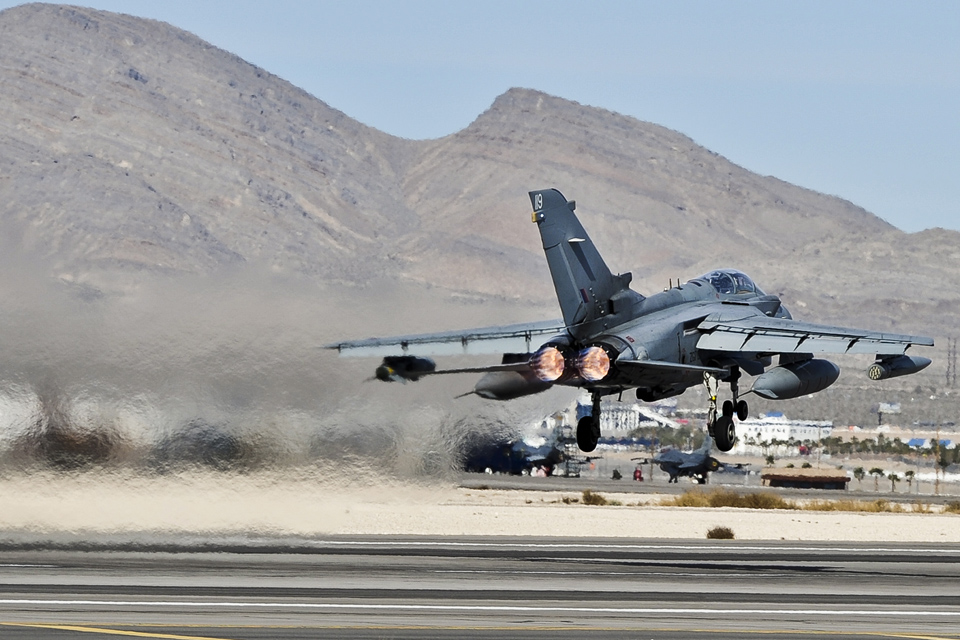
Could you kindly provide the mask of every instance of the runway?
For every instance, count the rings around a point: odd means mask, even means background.
[[[29,544],[10,543],[0,550],[0,638],[21,640],[126,637],[247,639],[260,638],[575,638],[585,634],[605,638],[741,638],[745,637],[960,638],[960,547],[935,545],[869,545],[694,541],[684,542],[522,538],[335,537],[322,539],[196,540],[111,541],[108,545],[66,543],[58,549],[31,549]]]

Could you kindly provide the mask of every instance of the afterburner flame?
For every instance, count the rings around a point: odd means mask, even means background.
[[[606,377],[610,371],[610,358],[604,349],[598,346],[592,346],[580,351],[578,362],[578,367],[581,377],[588,381],[598,381]]]
[[[561,352],[556,348],[552,346],[548,346],[541,349],[532,356],[529,362],[530,367],[541,381],[550,382],[557,380],[562,376],[565,366],[564,358]]]

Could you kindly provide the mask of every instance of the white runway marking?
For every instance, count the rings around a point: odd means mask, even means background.
[[[797,552],[872,553],[951,554],[960,555],[960,548],[943,548],[935,546],[926,548],[847,547],[783,546],[755,546],[648,544],[532,543],[521,543],[499,542],[495,543],[477,542],[403,541],[352,541],[325,540],[310,542],[314,546],[403,547],[455,547],[501,549],[506,548],[529,549],[573,549],[637,551],[663,550],[670,551],[721,551],[727,553],[732,551],[785,552]]]
[[[73,600],[2,599],[0,605],[18,606],[31,605],[137,607],[180,608],[281,609],[331,610],[339,609],[370,610],[494,612],[505,613],[564,613],[631,614],[703,615],[733,617],[745,615],[854,616],[960,617],[960,610],[940,611],[883,608],[879,609],[757,609],[735,608],[712,609],[708,608],[658,608],[551,606],[488,605],[378,604],[322,603],[254,602],[211,601],[210,602]]]
[[[505,575],[527,576],[534,575],[556,575],[646,577],[654,576],[661,577],[681,577],[708,578],[715,580],[730,578],[756,578],[758,573],[702,573],[680,572],[652,572],[644,571],[626,572],[622,571],[616,572],[584,571],[573,570],[569,571],[535,571],[519,570],[515,571],[495,570],[431,570],[430,573],[443,574],[491,574],[500,576]],[[795,575],[787,573],[763,573],[762,578],[781,577],[789,577]]]

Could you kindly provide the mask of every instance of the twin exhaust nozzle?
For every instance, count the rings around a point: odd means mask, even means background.
[[[577,353],[567,356],[555,345],[546,345],[531,356],[528,364],[540,380],[544,382],[555,382],[566,374],[577,375],[588,382],[595,382],[603,379],[611,372],[611,361],[608,353],[603,347],[595,345],[584,348]]]
[[[541,382],[554,382],[567,375],[575,375],[589,382],[597,382],[607,377],[611,371],[611,359],[607,350],[600,345],[592,345],[576,352],[564,345],[546,345],[532,355],[528,364]],[[868,377],[875,381],[916,373],[929,365],[932,360],[923,357],[902,355],[877,361],[868,368]],[[817,378],[817,388],[824,388],[836,380],[840,370],[830,363],[829,371],[818,370],[818,376],[807,371],[811,366],[826,361],[809,361],[797,364],[805,371],[790,372],[794,377],[803,373],[797,380],[782,381],[778,379],[773,387],[788,385],[789,393],[782,389],[772,397],[795,397],[812,382],[807,377]],[[791,367],[779,367],[758,379],[770,378],[771,385],[776,374]],[[805,389],[803,394],[812,392]]]

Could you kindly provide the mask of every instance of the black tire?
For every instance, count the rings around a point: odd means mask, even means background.
[[[718,418],[714,427],[714,437],[718,449],[723,452],[727,452],[731,450],[736,440],[736,435],[735,426],[731,416],[722,416]]]
[[[721,413],[723,417],[731,418],[734,414],[734,403],[730,400],[725,400],[722,404],[722,408]]]
[[[744,400],[739,400],[736,404],[736,413],[737,417],[741,422],[747,419],[749,415],[749,408],[747,402]]]
[[[599,439],[599,426],[594,420],[592,416],[585,416],[579,420],[577,430],[577,443],[581,451],[588,453],[595,450]]]

